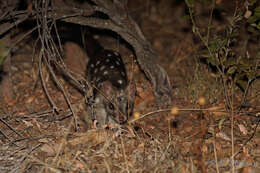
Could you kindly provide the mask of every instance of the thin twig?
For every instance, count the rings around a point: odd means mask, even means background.
[[[232,157],[234,154],[234,118],[233,103],[234,105],[233,101],[234,95],[233,90],[234,92],[233,83],[232,81],[231,86],[232,84],[231,89],[231,144],[232,148],[231,153],[232,151]],[[232,163],[231,161],[232,165],[232,173],[235,173],[235,166],[234,157],[231,158]]]
[[[258,120],[252,134],[250,136],[247,140],[243,142],[243,143],[236,153],[235,153],[230,157],[230,161],[233,157],[234,159],[247,144],[255,135],[257,131],[257,129],[260,123],[260,114],[259,112]]]
[[[11,130],[16,133],[19,137],[24,137],[10,125],[5,121],[1,118],[0,117],[0,121],[4,124]]]
[[[216,142],[216,135],[215,126],[213,126],[213,138],[214,136],[213,143],[214,155],[216,168],[216,172],[219,173],[218,157],[217,155]],[[214,116],[210,116],[211,123],[213,124],[213,122],[214,122],[212,118]]]

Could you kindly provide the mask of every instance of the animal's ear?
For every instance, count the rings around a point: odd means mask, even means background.
[[[102,91],[106,96],[110,95],[113,90],[113,88],[112,84],[108,81],[104,81],[103,84]]]

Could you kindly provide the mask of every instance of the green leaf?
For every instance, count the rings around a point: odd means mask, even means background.
[[[258,11],[260,14],[260,6],[257,7],[253,10],[257,13]]]
[[[254,16],[258,19],[260,18],[260,11],[256,12],[255,12]]]
[[[218,66],[220,64],[218,60],[217,62],[215,57],[209,57],[207,60],[208,62],[214,66]]]
[[[258,24],[256,26],[257,29],[260,30],[260,22],[258,22]]]
[[[211,57],[210,54],[202,54],[201,53],[200,58],[204,59],[205,58],[210,58]]]
[[[236,59],[234,58],[228,58],[225,63],[226,66],[228,67],[236,64]]]
[[[246,74],[246,76],[247,76],[249,80],[255,79],[257,77],[257,73],[253,70]]]
[[[247,86],[247,82],[244,80],[238,80],[236,83],[242,88],[244,89],[242,90],[245,90]]]
[[[250,16],[247,20],[247,22],[251,24],[256,22],[258,19],[258,17],[254,15],[255,16]]]
[[[185,0],[185,4],[186,3],[188,7],[193,8],[194,6],[194,0]]]
[[[250,6],[254,5],[257,1],[258,0],[250,0],[249,3]]]
[[[259,31],[254,28],[256,27],[249,26],[247,29],[248,31],[254,34],[258,35],[259,33]]]
[[[229,68],[227,72],[227,74],[231,75],[235,73],[237,69],[237,67],[235,66],[233,66]]]

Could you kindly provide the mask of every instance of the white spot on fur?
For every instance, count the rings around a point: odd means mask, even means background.
[[[98,76],[96,80],[98,83],[100,80],[100,78]]]
[[[104,64],[103,67],[102,65],[100,69],[102,72],[105,68]]]
[[[112,69],[114,69],[114,66],[112,65],[109,67]]]
[[[104,71],[104,73],[102,74],[107,75],[108,73],[108,71]]]
[[[123,85],[123,82],[120,78],[117,82],[121,85],[122,83]]]

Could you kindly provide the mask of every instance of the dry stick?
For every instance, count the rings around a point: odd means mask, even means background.
[[[240,105],[239,110],[239,112],[242,108],[242,107],[244,104],[246,100],[246,97],[248,93],[248,91],[250,87],[251,82],[253,82],[257,77],[252,78],[254,79],[249,79],[247,83],[247,85],[244,93],[243,98]],[[255,69],[253,70],[257,70],[257,69],[259,66],[260,61],[257,61],[259,62],[255,65]]]
[[[161,155],[158,161],[157,160],[157,164],[154,166],[154,170],[156,170],[153,172],[157,172],[158,169],[160,169],[160,166],[167,156],[166,155],[169,150],[169,148],[172,144],[173,143],[169,142],[166,148],[163,152],[162,154],[161,152]],[[164,157],[164,160],[163,159]]]
[[[28,157],[38,164],[45,167],[42,168],[45,169],[43,168],[51,170],[49,171],[45,171],[47,172],[52,172],[59,173],[63,172],[59,169],[52,166],[50,166],[50,164],[45,163],[39,159],[35,157],[32,155],[28,155]],[[38,172],[40,172],[44,171],[42,170],[40,171]],[[15,171],[14,173],[16,173]]]
[[[20,137],[24,137],[10,125],[5,121],[1,118],[0,117],[0,121],[4,124],[10,129],[14,132]]]
[[[39,39],[38,37],[34,43],[33,47],[32,60],[32,71],[34,67],[33,65],[34,59],[36,56],[35,57],[36,52],[35,54],[36,50],[36,47],[39,41]],[[40,74],[39,69],[38,67],[36,74],[37,73],[36,77],[37,75],[37,78],[34,82],[33,86],[33,90],[35,90],[37,86],[37,84],[39,77],[39,72]]]
[[[233,95],[234,97],[233,93],[234,95],[233,90],[233,82],[230,84],[232,85],[231,88],[231,138],[232,152],[232,156],[234,156],[234,119],[233,104],[234,104],[233,101]],[[232,173],[236,173],[235,172],[234,157],[231,157],[232,163]]]
[[[20,19],[16,20],[12,23],[10,24],[6,27],[1,27],[0,31],[0,35],[1,35],[8,31],[12,28],[23,22],[28,19],[29,15],[27,14],[28,15],[23,15]]]
[[[62,91],[63,94],[67,103],[68,104],[74,118],[75,128],[76,130],[77,128],[77,119],[75,115],[75,113],[70,102],[68,97],[64,89],[64,88],[56,77],[56,76],[53,70],[48,62],[49,59],[47,57],[45,58],[44,59],[44,60],[53,78],[55,82]],[[46,94],[49,96],[47,96],[50,101],[53,107],[54,103],[50,97],[48,93]],[[49,47],[49,42],[45,39],[47,47],[48,49]],[[44,20],[43,23],[45,24],[45,28],[47,29],[46,20]],[[50,48],[49,51],[47,50],[48,57],[51,57],[50,52],[49,54]],[[53,51],[56,51],[53,49],[57,48],[55,46],[51,46]],[[57,108],[55,105],[54,109],[57,110]],[[52,38],[51,41],[53,41]],[[47,89],[44,90],[47,91]],[[45,34],[47,34],[46,32]],[[76,81],[75,79],[74,81]],[[45,86],[44,88],[46,88]]]
[[[32,113],[16,116],[18,115],[14,116],[14,118],[19,120],[20,119],[35,118],[43,117],[48,115],[48,114],[53,112],[53,110],[46,110],[48,111],[38,112]]]
[[[9,144],[7,145],[9,145],[16,142],[20,142],[26,140],[37,140],[45,138],[54,138],[54,136],[50,135],[48,136],[44,136],[30,137],[25,137],[13,140],[14,141],[9,142]],[[28,129],[31,127],[26,128]]]
[[[233,107],[234,103],[233,101],[234,97],[234,94],[233,81],[231,83],[231,100],[228,100],[231,102],[229,102],[231,114],[231,142],[232,152],[232,156],[234,156],[234,105]],[[231,157],[232,165],[232,173],[235,173],[234,157]],[[231,26],[229,33],[232,33],[233,31],[233,20]],[[233,17],[235,17],[237,12],[237,7],[236,7]],[[229,46],[230,42],[230,39],[228,39],[227,45]],[[226,51],[226,56],[225,54],[226,58],[228,55],[228,51]]]
[[[0,134],[2,134],[4,138],[5,138],[9,141],[11,141],[11,140],[0,128]]]
[[[75,125],[75,130],[78,131],[78,125],[77,118],[75,114],[74,110],[67,94],[64,88],[60,82],[57,78],[53,70],[49,65],[48,67],[56,83],[62,91],[63,94],[67,103],[68,104],[73,116]],[[55,55],[59,55],[61,62],[62,60],[62,59],[56,46],[55,45],[54,41],[53,40],[51,36],[50,44],[51,42],[52,44],[52,48],[54,52],[55,50],[57,54]],[[53,20],[54,23],[53,24],[57,35],[57,30],[55,20]],[[61,43],[58,35],[59,44],[60,46],[60,50],[62,50],[61,47]]]
[[[12,173],[16,173],[18,170],[21,164],[29,157],[31,157],[30,154],[35,150],[43,145],[41,142],[40,144],[39,144],[35,146],[29,151],[20,159],[19,163],[15,164],[17,165],[15,170],[14,168],[11,172]]]
[[[240,106],[238,110],[240,111],[245,103],[247,94],[248,94],[249,88],[252,80],[248,80],[246,88],[243,94],[243,98],[241,102]]]
[[[13,20],[19,18],[21,18],[25,16],[28,16],[28,10],[21,10],[15,11],[17,10],[10,11],[10,10],[6,12],[9,13],[9,15],[1,16],[4,18],[0,19],[1,22],[1,20],[4,21],[2,20],[8,21]],[[32,14],[31,16],[35,15],[36,14]],[[15,10],[15,7],[14,8]]]
[[[47,29],[48,29],[46,17],[48,15],[44,15],[48,12],[44,10],[42,12],[42,16],[44,16],[42,23],[43,23],[43,32],[44,40],[46,44],[46,49],[47,48],[46,52],[48,56],[46,57],[43,57],[46,65],[53,78],[55,82],[61,90],[70,109],[74,118],[75,128],[77,131],[77,119],[75,115],[74,109],[73,109],[68,97],[64,89],[64,88],[56,77],[56,76],[48,61],[50,59],[47,57],[52,57],[51,56],[50,52],[56,51],[52,48],[56,46],[51,45],[52,51],[51,50],[49,46],[49,42],[47,38],[46,38],[49,34]],[[52,100],[48,93],[47,92],[47,96],[51,103],[54,109],[54,110],[58,111],[57,107]],[[45,87],[44,86],[46,92],[47,91],[46,86]],[[46,85],[44,81],[42,80],[44,84],[45,86]],[[43,45],[41,46],[45,45],[44,43],[42,43]],[[41,74],[40,72],[41,76],[42,76],[42,71]],[[41,39],[42,41],[43,42],[43,39]],[[40,60],[42,59],[41,57]]]
[[[42,69],[42,65],[43,51],[44,51],[42,47],[40,52],[39,59],[39,64],[38,62],[39,66],[39,70],[40,74],[41,82],[43,86],[44,91],[53,109],[53,110],[58,111],[58,109],[56,105],[53,101],[50,95],[49,94],[48,90],[47,89],[46,84],[44,80]]]
[[[61,90],[64,96],[67,103],[68,104],[73,116],[75,125],[75,130],[78,131],[78,124],[76,116],[74,110],[70,101],[66,92],[64,88],[60,82],[57,78],[53,70],[50,66],[50,64],[46,61],[48,60],[44,59],[46,64],[47,64],[47,66],[55,82]]]
[[[157,110],[144,114],[138,118],[128,121],[128,123],[132,123],[138,120],[142,119],[147,116],[158,113],[164,112],[168,112],[172,110],[172,108],[168,108],[170,109],[163,109]],[[227,112],[225,111],[218,110],[202,109],[176,109],[179,111],[202,111],[217,112]]]
[[[241,105],[239,109],[239,112],[241,110],[243,105],[244,105],[246,97],[248,93],[248,92],[251,82],[252,82],[258,77],[254,77],[254,78],[249,80],[247,84],[246,91],[245,89],[244,95],[242,100]],[[255,66],[255,69],[253,70],[257,70],[259,67],[260,61],[258,61]]]
[[[73,114],[71,111],[66,114],[62,116],[57,118],[58,119],[54,119],[54,121],[58,121],[59,122],[68,118],[74,115]]]
[[[209,41],[210,31],[210,30],[212,22],[213,12],[215,8],[216,3],[215,0],[213,0],[212,4],[213,2],[213,7],[211,9],[210,16],[207,29],[207,37],[205,38],[207,38],[206,42],[208,46]]]
[[[121,145],[123,153],[124,161],[125,159],[126,168],[128,173],[130,172],[129,169],[128,161],[127,160],[126,155],[124,142],[122,136],[120,136],[121,141]]]
[[[217,158],[216,140],[216,133],[214,124],[214,120],[212,114],[210,113],[209,115],[210,123],[213,127],[213,142],[214,156],[215,160],[216,172],[219,173],[218,156]]]
[[[106,168],[107,172],[110,173],[111,173],[111,169],[110,166],[107,161],[105,157],[104,161]]]
[[[215,128],[213,128],[214,142],[213,140],[214,152],[215,162],[216,168],[216,172],[219,173],[219,169],[218,160],[216,148],[216,137]],[[208,25],[207,38],[206,36],[207,40],[206,42],[208,46],[209,40],[210,30],[212,22],[212,18],[214,9],[216,4],[215,0],[213,0],[213,6],[211,10],[210,17]]]
[[[59,61],[61,62],[55,64],[63,71],[63,72],[66,76],[74,82],[76,86],[81,92],[86,93],[86,91],[89,87],[90,89],[90,84],[88,83],[84,77],[80,76],[80,79],[77,79],[73,76],[73,72],[68,69],[64,63],[64,61]],[[82,84],[81,82],[85,82]],[[82,81],[80,82],[79,81],[79,80]]]
[[[85,167],[87,171],[85,172],[89,173],[93,173],[92,172],[89,167],[86,163],[82,158],[83,157],[79,157],[77,159],[83,164],[81,165],[85,165],[83,166]]]
[[[55,74],[55,73],[50,65],[47,60],[48,59],[44,59],[47,66],[51,74],[51,75],[53,78],[58,87],[60,88],[64,96],[67,103],[68,104],[71,111],[74,119],[75,126],[76,132],[78,129],[77,124],[78,124],[76,116],[73,108],[64,88],[60,82],[57,78]],[[49,57],[51,57],[50,53],[48,56]],[[46,52],[49,53],[49,51]]]
[[[132,55],[132,61],[130,62],[132,62],[130,74],[129,81],[129,87],[132,81],[133,83],[134,81],[134,77],[133,79],[134,71],[134,58]],[[129,104],[130,93],[131,91],[130,92],[128,89],[128,109],[129,107],[130,102]],[[130,114],[129,110],[130,112],[130,108],[127,113],[128,115],[127,116],[131,115]],[[130,89],[131,90],[131,86]],[[135,89],[136,91],[136,88]]]
[[[76,85],[81,92],[85,93],[86,91],[86,86],[84,86],[77,80],[79,79],[74,78],[72,74],[70,73],[74,73],[70,71],[66,66],[62,58],[59,53],[62,49],[62,48],[58,32],[57,33],[56,23],[54,23],[54,26],[56,34],[57,35],[60,49],[60,51],[58,50],[59,49],[55,46],[52,47],[56,50],[54,50],[57,54],[59,59],[58,63],[56,60],[55,63],[62,71],[63,71],[66,76],[70,78],[73,82],[75,82]],[[53,40],[51,36],[51,42],[55,45],[54,41]],[[81,77],[81,80],[85,81],[85,78],[83,77]],[[88,86],[89,86],[88,82],[87,85]]]
[[[42,58],[44,58],[43,55],[44,57],[44,52],[46,48],[45,49],[44,39],[41,34],[40,27],[41,29],[39,21],[41,18],[41,16],[39,16],[39,13],[36,13],[37,20],[36,20],[38,28],[39,37],[41,42],[42,47],[41,48],[39,56],[39,63],[38,63],[40,75],[42,86],[43,84],[43,88],[48,100],[50,103],[54,111],[58,111],[58,109],[56,105],[53,101],[47,89],[46,84],[44,80],[42,69]],[[42,34],[44,34],[43,32]]]
[[[12,10],[9,10],[5,12],[0,16],[0,21],[4,19],[6,17],[4,16],[8,16],[6,15]]]
[[[235,154],[234,152],[234,155],[231,156],[231,159],[235,157],[246,145],[255,135],[257,131],[257,129],[260,123],[260,118],[259,116],[258,122],[257,122],[253,132],[251,136],[246,140],[238,150]]]
[[[39,37],[38,37],[35,42],[33,49],[32,60],[33,63],[35,55],[35,49],[36,51],[35,46],[36,48],[38,41],[41,39]],[[34,85],[34,90],[37,85],[37,82],[38,80],[39,79],[35,80]],[[38,67],[37,77],[38,76],[39,76],[40,71]],[[38,27],[37,26],[37,28],[38,28]]]
[[[62,45],[60,40],[60,36],[59,36],[57,27],[56,22],[52,23],[54,24],[54,30],[57,37],[59,48],[59,49],[62,53],[63,50]],[[52,38],[51,36],[51,40],[54,42]],[[56,21],[56,19],[55,19],[52,21]],[[58,49],[57,52],[59,52]],[[59,55],[59,57],[60,57],[60,56]],[[61,57],[61,59],[62,59],[62,58]]]

